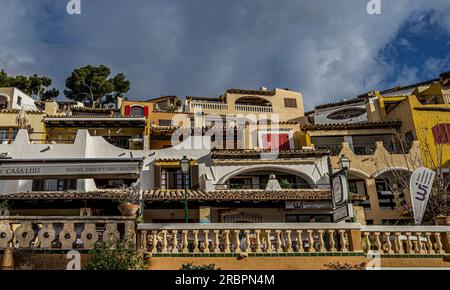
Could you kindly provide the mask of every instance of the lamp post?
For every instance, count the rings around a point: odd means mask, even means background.
[[[183,181],[184,189],[184,201],[185,223],[188,223],[188,207],[187,192],[187,188],[186,177],[189,173],[190,164],[188,158],[185,156],[184,155],[180,162],[181,169]]]
[[[346,181],[347,183],[347,188],[349,188],[348,177],[348,170],[350,169],[350,165],[351,161],[350,160],[347,156],[343,154],[340,158],[338,162],[339,167],[342,172],[344,172]],[[353,211],[351,196],[350,191],[348,194],[348,202],[351,207],[352,210]],[[352,212],[352,218],[352,222],[355,222],[356,220],[354,214],[354,212]]]

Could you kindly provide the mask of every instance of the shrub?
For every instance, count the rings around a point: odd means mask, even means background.
[[[146,264],[143,257],[141,253],[137,252],[134,244],[123,240],[119,240],[114,248],[112,245],[104,242],[97,244],[95,248],[92,252],[92,256],[89,262],[85,268],[87,270],[142,270],[146,269]]]
[[[181,269],[179,270],[222,270],[219,268],[215,268],[215,264],[201,265],[193,265],[193,263],[189,263],[187,264],[183,264]]]

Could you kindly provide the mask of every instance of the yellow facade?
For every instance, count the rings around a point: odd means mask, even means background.
[[[397,120],[402,121],[402,125],[400,139],[406,142],[411,138],[419,142],[424,165],[432,169],[446,168],[450,168],[450,144],[437,144],[432,131],[433,127],[440,124],[450,124],[450,103],[422,104],[417,96],[412,95],[410,96],[404,96],[388,97],[380,96],[379,100],[382,113],[386,121]]]

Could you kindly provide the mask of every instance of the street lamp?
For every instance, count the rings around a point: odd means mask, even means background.
[[[186,177],[189,173],[190,165],[188,158],[185,156],[184,155],[180,162],[181,169],[183,181],[184,189],[184,203],[185,219],[185,223],[188,223],[188,209],[187,190],[187,186]]]
[[[348,172],[350,168],[350,164],[351,162],[349,158],[345,155],[343,153],[340,158],[338,162],[338,163],[340,170],[344,172],[347,184],[347,188],[349,188],[348,177]],[[348,192],[348,202],[351,207],[349,207],[353,210],[352,202],[351,198],[351,194],[352,193]],[[353,212],[352,215],[352,222],[356,222],[356,220]]]
[[[342,155],[339,160],[338,163],[340,169],[342,170],[346,170],[346,171],[350,169],[350,165],[351,161],[350,160],[346,155]]]

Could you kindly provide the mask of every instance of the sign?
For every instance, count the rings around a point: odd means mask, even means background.
[[[341,206],[336,208],[333,212],[333,222],[339,222],[349,217],[349,209],[348,204],[345,204]]]
[[[285,203],[286,209],[328,209],[332,208],[332,206],[330,202],[326,201],[318,201],[314,202],[308,201],[286,201]]]
[[[344,174],[339,174],[337,175],[332,177],[332,182],[331,182],[334,201],[335,206],[340,206],[338,205],[346,204],[348,199],[348,186],[346,178]]]
[[[5,163],[0,166],[0,179],[11,178],[17,178],[45,176],[91,176],[100,175],[123,174],[139,174],[140,171],[139,162],[100,162],[98,163],[37,163],[9,164]]]
[[[427,168],[422,168],[415,170],[411,176],[410,183],[410,190],[414,219],[416,224],[421,224],[426,208],[433,185],[434,180],[435,176],[435,172]]]

